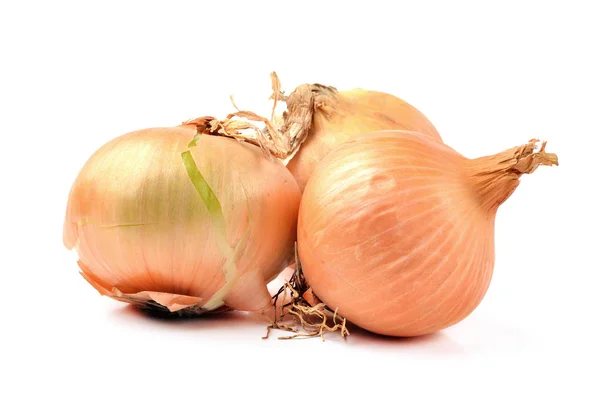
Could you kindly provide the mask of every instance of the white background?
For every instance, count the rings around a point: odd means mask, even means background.
[[[2,177],[0,275],[1,287],[0,396],[43,395],[117,396],[192,395],[339,395],[355,391],[363,395],[544,395],[554,390],[561,395],[598,396],[599,311],[600,242],[598,200],[600,78],[598,13],[589,2],[444,2],[385,3],[372,0],[361,2],[192,2],[2,2],[0,6],[0,168]],[[496,231],[497,266],[488,294],[475,312],[460,324],[434,335],[412,339],[381,338],[355,330],[346,342],[333,335],[326,340],[261,340],[265,325],[241,314],[184,322],[166,322],[146,317],[99,294],[79,276],[74,254],[62,246],[62,224],[68,191],[83,162],[103,143],[122,133],[146,127],[175,125],[188,118],[204,115],[225,116],[231,109],[228,96],[233,93],[240,108],[266,109],[272,69],[278,72],[287,93],[300,83],[318,82],[344,89],[359,87],[390,92],[412,103],[431,119],[447,144],[469,157],[491,154],[536,138],[548,140],[548,150],[558,153],[560,164],[523,177],[520,187],[498,212]]]

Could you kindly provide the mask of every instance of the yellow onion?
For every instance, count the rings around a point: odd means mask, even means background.
[[[285,101],[288,109],[283,118],[283,131],[290,130],[292,136],[300,135],[301,145],[287,165],[303,191],[307,182],[318,163],[332,150],[344,142],[362,133],[380,130],[408,130],[420,132],[440,141],[441,137],[434,126],[423,113],[407,102],[388,93],[359,89],[343,91],[317,84],[300,85]]]
[[[225,137],[197,134],[190,127],[177,127],[144,129],[123,135],[107,143],[91,156],[78,175],[69,195],[64,226],[64,242],[67,248],[75,248],[79,257],[79,265],[84,278],[102,294],[122,301],[165,308],[172,312],[198,313],[220,309],[259,310],[269,305],[271,300],[266,286],[286,265],[294,246],[300,191],[293,177],[281,162],[265,155],[259,147]]]
[[[434,126],[424,114],[406,101],[387,93],[362,89],[339,91],[332,87],[319,84],[305,84],[298,86],[288,97],[282,93],[279,79],[276,73],[272,71],[271,78],[274,104],[270,119],[249,111],[238,111],[228,115],[226,119],[219,121],[203,118],[196,120],[211,134],[229,136],[248,141],[265,148],[276,157],[283,161],[294,176],[302,191],[318,163],[332,150],[341,144],[363,133],[380,130],[407,130],[422,133],[442,143],[440,135]],[[276,106],[279,101],[285,102],[287,109],[280,115],[276,114]],[[265,123],[263,131],[245,120],[257,121]]]
[[[491,279],[494,265],[494,225],[497,209],[517,188],[521,175],[535,171],[541,165],[558,164],[556,155],[548,153],[534,141],[491,156],[469,159],[437,140],[420,133],[404,131],[384,131],[364,134],[343,144],[324,158],[308,182],[301,201],[298,230],[298,251],[305,279],[318,299],[356,325],[376,333],[395,336],[414,336],[435,332],[461,321],[477,307],[485,295]]]

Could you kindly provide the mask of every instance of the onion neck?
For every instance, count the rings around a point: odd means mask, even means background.
[[[331,114],[336,102],[337,92],[335,88],[318,84],[304,84],[297,87],[285,100],[287,108],[283,115],[283,124],[279,131],[285,138],[289,144],[286,157],[288,162],[295,155],[304,141],[306,140],[313,125],[313,116],[317,110],[322,112],[326,115]]]
[[[180,126],[181,127],[195,129],[198,134],[213,134],[217,130],[219,122],[215,117],[209,116],[204,116],[192,119],[183,122]]]
[[[240,110],[234,105],[237,111],[230,114],[223,120],[208,116],[188,120],[180,126],[196,128],[197,133],[224,136],[251,143],[262,148],[266,155],[270,157],[274,156],[286,164],[292,159],[306,139],[313,125],[313,116],[317,110],[323,112],[327,116],[333,114],[337,97],[337,92],[335,88],[318,84],[304,84],[297,87],[288,97],[281,92],[281,86],[277,73],[271,73],[273,108],[270,120],[253,112]],[[283,121],[280,126],[275,119],[275,108],[279,101],[286,102],[287,109],[283,114]],[[265,128],[260,129],[253,122],[260,122],[265,124]]]
[[[557,155],[545,152],[546,141],[542,143],[538,151],[537,148],[539,141],[531,140],[526,144],[512,148],[494,155],[468,160],[467,175],[484,209],[490,212],[495,212],[501,204],[511,196],[519,184],[520,175],[533,173],[541,165],[558,165]]]

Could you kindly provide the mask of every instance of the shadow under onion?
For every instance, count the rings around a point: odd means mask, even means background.
[[[349,322],[348,327],[350,335],[347,339],[347,343],[354,346],[367,346],[372,349],[383,349],[388,350],[392,348],[398,350],[414,349],[425,350],[430,353],[435,354],[453,354],[462,353],[466,350],[460,344],[455,341],[443,331],[419,336],[409,337],[399,337],[382,335],[376,334],[361,328]]]
[[[195,316],[183,316],[166,313],[159,311],[141,309],[134,305],[128,304],[112,311],[112,316],[121,320],[126,320],[143,321],[175,328],[180,329],[212,329],[235,326],[238,324],[247,323],[247,316],[244,312],[234,311],[229,311],[217,313],[205,313]]]
[[[111,311],[111,316],[119,320],[130,322],[144,322],[171,329],[196,332],[200,330],[209,330],[239,328],[244,328],[246,332],[256,332],[255,338],[258,344],[262,341],[269,323],[268,319],[262,314],[254,312],[229,311],[210,313],[205,313],[195,316],[184,316],[153,310],[146,310],[131,304],[127,304]],[[437,333],[413,337],[395,337],[379,335],[363,329],[349,322],[347,326],[350,334],[347,338],[343,338],[337,333],[329,333],[323,336],[326,343],[342,343],[352,348],[368,347],[370,349],[390,351],[422,350],[434,354],[459,354],[464,352],[464,348],[442,331]],[[277,336],[285,336],[290,333],[280,330],[273,330],[274,335],[270,339],[275,343],[299,343],[303,340],[317,340],[320,338],[299,338],[292,340],[278,340]]]

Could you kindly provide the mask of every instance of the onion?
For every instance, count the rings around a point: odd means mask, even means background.
[[[306,281],[322,302],[356,325],[376,333],[394,336],[414,336],[435,332],[457,323],[469,315],[483,299],[491,279],[494,265],[494,222],[497,209],[516,189],[521,175],[532,172],[540,165],[558,165],[557,155],[545,153],[545,142],[536,153],[537,140],[491,156],[467,159],[446,145],[424,134],[405,131],[381,131],[364,134],[342,145],[325,157],[308,182],[301,201],[298,229],[298,252]]]
[[[424,114],[405,101],[387,93],[358,89],[337,92],[334,88],[316,84],[306,84],[300,86],[286,99],[287,111],[284,115],[283,131],[292,130],[291,136],[300,136],[303,142],[287,165],[303,190],[314,169],[324,156],[342,143],[362,133],[380,130],[409,130],[423,133],[441,142],[440,134]]]
[[[271,117],[267,118],[250,111],[241,111],[234,105],[237,111],[228,115],[224,120],[218,121],[212,118],[201,118],[193,121],[201,128],[211,134],[227,136],[253,143],[262,147],[286,164],[296,179],[302,191],[315,168],[325,155],[344,142],[363,133],[380,130],[408,130],[425,134],[441,142],[441,137],[434,126],[423,113],[405,101],[387,93],[358,89],[338,92],[335,88],[318,84],[305,84],[298,86],[287,98],[282,92],[279,78],[273,71],[271,75],[273,107]],[[276,106],[279,101],[285,102],[287,110],[280,115],[276,114]],[[246,120],[264,122],[265,128],[261,130]]]
[[[64,242],[68,249],[76,248],[83,277],[102,294],[121,301],[168,309],[172,312],[197,313],[228,308],[243,310],[259,310],[270,305],[271,299],[266,284],[275,278],[285,266],[294,248],[300,191],[292,176],[282,163],[267,156],[256,146],[227,138],[196,133],[190,128],[179,126],[168,128],[154,128],[135,131],[116,138],[103,146],[89,159],[80,172],[69,195],[64,226]]]

